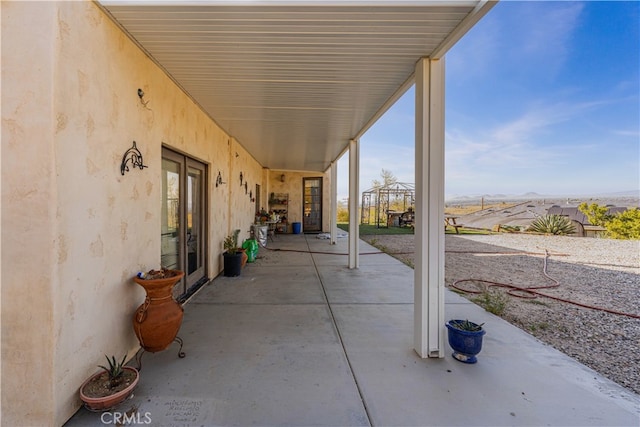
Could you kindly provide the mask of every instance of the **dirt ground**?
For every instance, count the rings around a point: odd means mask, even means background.
[[[454,283],[465,289],[487,292],[480,294],[463,294],[506,320],[625,387],[640,394],[640,355],[637,350],[640,346],[640,265],[640,243],[631,241],[614,241],[607,239],[575,238],[558,236],[542,236],[500,234],[483,236],[445,235],[445,285],[451,289]],[[413,266],[414,235],[390,235],[386,236],[361,236],[362,239],[399,259],[409,266]],[[485,281],[515,285],[520,288],[528,287],[553,286],[539,291],[549,295],[589,306],[602,307],[618,313],[630,313],[633,317],[586,308],[548,298],[525,299],[507,295],[504,287],[489,286]]]

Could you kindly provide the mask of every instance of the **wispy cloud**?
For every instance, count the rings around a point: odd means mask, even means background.
[[[620,136],[631,137],[639,138],[640,136],[640,129],[636,129],[634,130],[614,130],[613,129],[612,134]]]
[[[595,101],[593,102],[544,104],[540,103],[507,122],[489,126],[462,129],[453,127],[446,133],[446,162],[447,184],[450,192],[456,192],[456,188],[465,188],[470,190],[477,186],[478,191],[506,191],[510,188],[523,187],[537,181],[543,182],[558,169],[562,169],[572,162],[576,154],[576,148],[571,142],[562,140],[562,134],[554,131],[556,125],[570,121],[577,116],[608,103],[607,101]],[[579,148],[584,152],[594,149],[597,145],[584,141]]]
[[[494,72],[498,69],[507,74],[525,68],[540,69],[540,76],[556,75],[566,63],[572,47],[572,37],[581,22],[581,15],[585,5],[580,2],[501,2],[451,50],[447,65],[449,74],[457,82],[461,82]]]
[[[535,136],[545,132],[553,126],[560,123],[567,122],[581,115],[584,115],[600,107],[614,103],[616,101],[606,100],[597,100],[599,101],[575,102],[571,103],[567,102],[552,103],[543,101],[539,102],[520,116],[503,125],[499,125],[491,131],[490,138],[497,141],[502,142],[513,143],[532,140]]]

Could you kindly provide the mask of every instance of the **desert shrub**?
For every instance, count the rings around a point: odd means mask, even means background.
[[[607,232],[607,236],[616,239],[640,239],[640,209],[634,207],[614,216],[605,225]]]
[[[521,230],[520,226],[500,225],[498,231],[500,231],[510,233],[516,233],[521,231]]]
[[[508,297],[503,293],[497,290],[493,289],[492,290],[488,290],[473,299],[473,303],[474,302],[482,307],[487,311],[498,316],[502,316],[507,308],[508,301]]]
[[[558,215],[548,215],[536,218],[532,223],[528,229],[528,231],[557,235],[566,235],[575,233],[575,228],[569,219],[570,218]]]
[[[348,223],[349,221],[349,212],[347,208],[342,207],[338,207],[337,212],[337,222],[342,223]]]
[[[616,215],[612,215],[608,214],[609,208],[606,206],[601,206],[595,203],[588,205],[585,203],[581,203],[578,208],[587,218],[592,225],[602,226],[606,228],[605,236],[614,239],[640,239],[640,210],[637,208],[630,208],[623,212]]]
[[[608,214],[609,208],[606,206],[601,206],[595,203],[588,205],[585,201],[578,206],[579,211],[583,213],[587,218],[590,224],[597,226],[605,226],[606,223],[611,220],[612,216]]]

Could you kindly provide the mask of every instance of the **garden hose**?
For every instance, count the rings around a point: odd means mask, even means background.
[[[554,283],[547,285],[524,287],[520,287],[515,285],[480,279],[463,279],[457,280],[452,283],[451,287],[465,293],[480,294],[485,291],[466,289],[459,284],[469,282],[483,283],[487,285],[487,289],[493,287],[506,288],[508,294],[515,297],[529,299],[534,299],[538,297],[542,297],[589,309],[605,312],[616,315],[624,316],[637,319],[640,319],[640,315],[614,310],[582,303],[551,295],[540,292],[539,290],[556,288],[560,286],[560,282],[547,274],[547,261],[549,257],[549,253],[545,248],[545,255],[543,263],[543,276]]]
[[[585,304],[563,298],[550,295],[539,292],[539,290],[556,288],[560,286],[560,282],[547,274],[547,261],[550,255],[546,248],[543,263],[543,275],[554,283],[549,285],[526,287],[521,287],[514,285],[481,279],[463,279],[457,280],[452,283],[451,287],[465,293],[480,294],[484,291],[466,289],[460,286],[459,283],[470,282],[475,282],[487,284],[487,288],[498,287],[507,289],[507,294],[518,298],[531,299],[542,297],[589,309],[606,312],[611,314],[640,319],[640,315]],[[503,255],[540,255],[540,253],[523,251],[517,252],[489,252],[467,251],[455,251],[444,251],[447,253],[457,253]],[[272,251],[335,255],[347,256],[349,253],[340,253],[324,251],[317,251],[275,248],[273,249],[260,245],[263,248]],[[362,253],[358,255],[374,255],[378,254],[399,255],[406,255],[413,254],[415,251],[401,252],[390,252],[378,251]],[[554,254],[554,256],[568,256],[568,254]]]

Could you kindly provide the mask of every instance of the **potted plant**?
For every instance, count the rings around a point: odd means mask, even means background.
[[[84,382],[80,388],[80,397],[84,404],[89,410],[96,411],[104,411],[112,408],[122,402],[130,396],[137,385],[139,380],[139,373],[134,367],[124,366],[126,358],[126,354],[120,363],[117,362],[114,355],[111,359],[106,355],[109,367],[98,365],[102,370],[92,376]]]
[[[239,276],[241,271],[242,261],[242,254],[238,250],[238,237],[240,230],[238,229],[224,239],[224,246],[225,252],[223,253],[224,263],[224,276],[229,277]]]
[[[455,359],[464,363],[468,363],[472,364],[477,362],[476,355],[481,351],[483,335],[487,332],[481,327],[485,324],[477,324],[468,320],[463,320],[455,319],[449,321],[446,325],[448,332],[448,340],[449,344],[454,351],[452,355]]]

